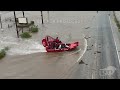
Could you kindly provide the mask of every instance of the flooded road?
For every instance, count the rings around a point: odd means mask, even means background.
[[[9,78],[63,78],[63,75],[67,73],[66,72],[72,68],[72,66],[73,66],[77,63],[77,59],[78,59],[80,54],[82,54],[76,50],[75,51],[67,52],[51,53],[39,53],[27,55],[17,56],[9,56],[4,59],[6,60],[0,61],[0,67],[2,67],[0,70],[1,72],[0,77]],[[3,68],[4,66],[4,69],[1,69]]]
[[[14,25],[12,28],[7,29],[7,28],[0,32],[0,48],[2,48],[6,46],[10,47],[10,48],[7,53],[7,55],[4,59],[0,61],[0,78],[34,78],[42,78],[40,79],[47,78],[56,78],[60,79],[65,78],[74,78],[70,76],[74,74],[80,69],[82,70],[78,72],[82,75],[78,75],[76,78],[86,78],[91,78],[89,74],[90,73],[89,68],[91,66],[83,64],[84,65],[79,65],[79,61],[80,61],[82,57],[80,56],[83,54],[86,47],[85,42],[85,38],[83,37],[90,37],[90,32],[88,31],[96,28],[92,27],[95,22],[95,20],[96,12],[83,12],[75,11],[68,12],[60,11],[58,12],[53,11],[49,12],[49,20],[46,12],[44,12],[44,18],[45,24],[41,26],[40,17],[39,19],[39,23],[37,18],[39,17],[39,16],[35,18],[38,14],[36,12],[36,15],[30,16],[30,12],[26,12],[25,15],[32,20],[32,16],[35,21],[36,19],[35,23],[38,24],[39,29],[39,33],[33,34],[31,39],[25,40],[16,38],[16,33]],[[64,42],[72,42],[79,41],[80,45],[76,50],[68,52],[51,53],[47,53],[41,43],[41,40],[47,35],[49,35],[54,37],[59,36],[60,40]],[[92,62],[91,60],[90,63]],[[84,62],[87,63],[89,62]]]

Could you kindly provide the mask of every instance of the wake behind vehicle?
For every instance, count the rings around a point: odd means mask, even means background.
[[[56,52],[69,51],[74,49],[78,47],[77,46],[79,45],[79,42],[69,43],[66,44],[61,42],[58,38],[58,36],[56,39],[52,37],[48,36],[46,36],[42,41],[43,46],[45,47],[47,52]]]

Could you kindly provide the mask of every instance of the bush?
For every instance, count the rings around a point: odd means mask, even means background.
[[[23,38],[28,38],[33,37],[29,34],[31,33],[25,32],[20,35],[22,39]]]
[[[5,46],[5,50],[8,51],[9,49],[8,45],[6,48]]]
[[[31,27],[30,30],[33,34],[34,33],[38,32],[38,26],[35,26],[35,25]]]
[[[3,59],[1,58],[5,57],[6,53],[5,49],[2,49],[0,52],[0,59]]]

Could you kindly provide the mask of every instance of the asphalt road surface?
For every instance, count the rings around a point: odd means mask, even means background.
[[[99,64],[98,68],[101,69],[103,69],[108,67],[111,66],[116,68],[115,73],[114,71],[113,75],[102,75],[104,76],[100,75],[103,73],[99,71],[99,75],[98,78],[107,79],[116,79],[120,78],[119,75],[120,70],[119,65],[119,60],[117,52],[115,43],[113,35],[111,26],[110,21],[110,19],[109,12],[100,12],[100,14],[98,16],[98,30],[97,45],[97,50],[101,52],[99,56],[98,54],[98,66]],[[109,71],[108,72],[109,74]]]
[[[110,20],[110,12],[108,12],[102,11],[104,12],[99,12],[97,16],[96,17],[96,24],[94,23],[93,25],[97,26],[93,28],[92,27],[93,31],[92,29],[89,35],[94,39],[88,39],[88,49],[82,58],[83,58],[85,62],[87,62],[88,65],[85,65],[87,64],[77,66],[76,64],[75,68],[76,72],[74,70],[73,73],[71,74],[71,78],[83,78],[88,79],[86,78],[95,79],[119,79],[120,77],[120,73],[119,60],[119,56],[118,56],[116,47],[115,42],[112,31]],[[93,44],[93,48],[90,48],[92,44]]]
[[[80,40],[81,44],[81,46],[77,49],[75,51],[58,53],[37,53],[29,55],[15,56],[11,56],[5,57],[5,60],[1,60],[0,63],[0,78],[4,78],[23,79],[23,78],[34,79],[38,78],[43,79],[90,79],[116,79],[120,78],[119,70],[119,61],[113,36],[113,34],[111,28],[108,12],[102,11],[104,12],[96,12],[96,16],[94,16],[94,18],[89,27],[91,28],[84,29],[86,30],[84,32],[85,38],[80,39],[79,36],[82,35],[80,31],[77,31],[73,30],[70,32],[77,37],[76,40]],[[109,70],[105,72],[105,68],[109,67],[110,66],[114,67],[116,68],[115,72],[111,75],[107,74],[106,76],[106,73],[110,73],[110,70]],[[86,37],[87,43],[87,49],[83,56],[83,57],[80,58],[80,57],[85,49],[85,39]],[[79,61],[79,62],[76,61],[80,60]]]

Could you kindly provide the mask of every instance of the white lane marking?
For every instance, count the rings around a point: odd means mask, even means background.
[[[79,50],[70,54],[67,55],[72,55],[81,51],[81,49],[79,49]]]
[[[94,50],[96,51],[97,50],[97,43],[98,42],[96,38],[95,47]],[[95,79],[94,74],[93,75],[94,71],[92,71],[92,79]],[[99,30],[99,27],[98,27],[98,22],[96,23],[97,31]],[[95,56],[95,59],[97,64],[97,63],[96,57],[97,58],[97,56]],[[98,21],[98,16],[97,16],[97,21]],[[96,64],[96,65],[98,65]]]
[[[85,42],[85,48],[82,54],[78,59],[77,62],[79,62],[79,61],[86,51],[87,49],[88,44],[87,46],[87,40],[85,39],[84,38]]]
[[[94,79],[94,76],[92,72],[92,79]]]
[[[113,32],[113,30],[111,20],[109,15],[109,18],[111,29],[113,37],[113,41],[114,39],[116,49],[119,62],[120,65],[120,58],[118,53],[118,49],[116,44],[115,39]]]

